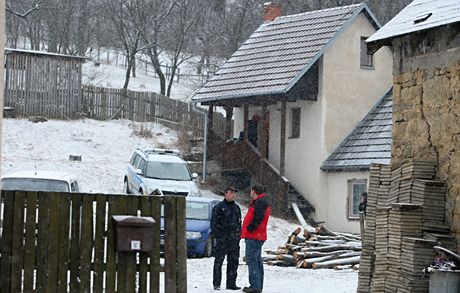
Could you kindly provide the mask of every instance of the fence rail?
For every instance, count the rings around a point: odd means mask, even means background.
[[[0,252],[0,292],[160,292],[160,250],[161,206],[164,206],[165,251],[164,270],[164,292],[186,292],[185,200],[183,197],[161,197],[91,194],[2,191],[1,200],[3,207],[0,216],[2,222]],[[114,225],[111,219],[113,215],[150,216],[156,221],[151,230],[154,239],[153,252],[116,252]]]

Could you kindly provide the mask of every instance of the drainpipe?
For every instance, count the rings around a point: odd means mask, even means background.
[[[202,178],[204,183],[206,181],[207,173],[207,149],[208,129],[208,113],[203,110],[201,110],[196,106],[197,102],[192,102],[192,110],[204,116],[205,119],[204,124],[204,133],[203,152],[203,178]]]

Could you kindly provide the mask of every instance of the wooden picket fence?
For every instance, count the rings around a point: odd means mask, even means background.
[[[1,200],[3,207],[0,217],[2,223],[0,249],[0,292],[160,292],[160,272],[164,270],[164,292],[181,292],[187,292],[186,269],[185,204],[184,197],[160,197],[93,194],[2,191]],[[151,231],[154,241],[153,252],[117,252],[115,248],[114,225],[111,220],[113,215],[149,216],[156,220]],[[164,248],[164,268],[160,263],[160,214],[162,204],[164,207],[165,238]]]

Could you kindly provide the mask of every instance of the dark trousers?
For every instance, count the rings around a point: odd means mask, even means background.
[[[256,289],[261,290],[263,289],[264,273],[263,262],[261,256],[262,246],[264,242],[259,240],[250,239],[246,239],[245,242],[246,247],[245,250],[246,261],[248,266],[249,278],[250,287]]]
[[[222,270],[222,264],[226,256],[227,258],[227,269],[226,286],[231,287],[236,285],[237,272],[239,261],[239,244],[240,238],[229,239],[225,238],[220,238],[215,240],[214,253],[215,260],[214,258],[213,277],[213,286],[221,286]]]

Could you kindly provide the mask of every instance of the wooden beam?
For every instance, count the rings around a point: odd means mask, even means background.
[[[282,101],[281,104],[281,125],[280,130],[281,128],[280,135],[280,175],[284,177],[285,171],[285,159],[286,139],[286,101]]]
[[[227,106],[225,107],[226,115],[226,120],[225,135],[225,139],[229,139],[233,137],[232,133],[231,132],[231,123],[233,115],[233,107],[231,106]]]
[[[244,134],[244,141],[248,141],[248,124],[249,116],[248,118],[249,113],[248,109],[248,105],[246,102],[243,106],[244,110],[244,130],[243,128]]]
[[[269,120],[267,108],[267,104],[263,104],[262,107],[262,127],[260,128],[261,136],[261,144],[259,149],[263,158],[265,159],[268,158],[268,152],[269,136],[268,138],[269,132],[269,128],[268,130],[269,124]]]

